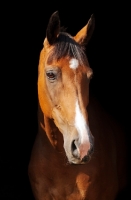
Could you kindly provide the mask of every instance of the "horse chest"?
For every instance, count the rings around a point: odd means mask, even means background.
[[[60,170],[58,174],[57,170],[55,173],[50,173],[50,177],[44,177],[43,190],[47,189],[45,190],[47,191],[47,195],[49,195],[52,200],[63,200],[61,199],[68,200],[83,200],[87,199],[86,195],[87,195],[88,188],[90,185],[89,176],[83,173],[77,175],[72,171],[69,170],[69,173],[63,173],[65,172]]]
[[[99,199],[103,200],[107,200],[114,199],[109,195],[111,194],[112,196],[112,188],[107,187],[108,180],[109,178],[106,177],[106,182],[104,183],[102,175],[98,169],[98,167],[94,162],[93,165],[89,164],[93,162],[91,162],[87,165],[61,165],[58,161],[57,163],[56,159],[52,160],[36,155],[31,164],[32,172],[31,177],[33,177],[32,186],[32,188],[36,188],[34,190],[34,194],[37,198],[35,199],[44,200],[99,200]],[[115,193],[116,192],[113,192],[113,197]],[[108,188],[109,191],[106,191],[107,189]],[[102,191],[104,191],[104,195],[103,193]],[[115,188],[115,186],[112,187]]]
[[[80,166],[72,165],[66,165],[66,163],[62,164],[63,163],[60,164],[61,159],[58,161],[55,156],[50,156],[52,155],[48,156],[53,158],[52,159],[48,159],[46,155],[41,155],[42,149],[37,147],[37,151],[39,148],[39,153],[31,154],[33,155],[30,164],[30,177],[32,185],[32,188],[34,188],[34,196],[40,200],[86,200],[87,198],[88,189],[90,186],[90,176],[87,171],[87,166],[85,165],[78,165]],[[39,147],[41,146],[39,143]]]

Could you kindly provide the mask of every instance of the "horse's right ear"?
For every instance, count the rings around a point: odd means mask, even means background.
[[[47,40],[50,45],[53,45],[55,42],[57,37],[58,37],[60,29],[60,22],[59,15],[58,11],[57,11],[53,13],[50,18],[49,21],[47,28],[46,33]]]

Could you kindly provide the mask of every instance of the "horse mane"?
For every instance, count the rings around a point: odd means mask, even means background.
[[[79,62],[81,65],[85,65],[87,62],[87,58],[84,50],[85,50],[84,46],[79,45],[73,38],[69,33],[62,31],[64,32],[60,32],[58,38],[57,36],[56,42],[52,45],[54,46],[48,58],[47,62],[49,63],[53,61],[53,59],[58,60],[62,58],[63,57],[76,58]]]

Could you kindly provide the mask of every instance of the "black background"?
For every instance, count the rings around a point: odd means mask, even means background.
[[[24,3],[18,1],[14,3],[10,2],[1,3],[0,9],[1,9],[0,29],[1,71],[1,120],[0,143],[0,200],[22,200],[24,199],[33,200],[33,198],[28,179],[27,169],[31,150],[37,130],[37,69],[39,58],[39,54],[42,47],[49,18],[54,11],[58,10],[61,21],[61,25],[67,27],[67,32],[75,35],[87,22],[91,14],[94,13],[96,21],[96,25],[94,33],[87,47],[87,54],[90,65],[94,72],[94,76],[90,85],[90,91],[100,102],[105,110],[119,122],[125,130],[125,134],[128,142],[130,135],[129,122],[130,116],[130,106],[129,102],[130,86],[130,71],[129,52],[130,52],[129,39],[130,20],[129,15],[129,5],[125,0],[124,3],[112,1],[95,1],[72,1],[57,1],[36,1]],[[127,193],[129,196],[129,187]],[[122,199],[127,199],[127,196]]]

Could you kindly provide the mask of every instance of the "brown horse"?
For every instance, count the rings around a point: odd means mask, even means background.
[[[89,83],[92,76],[93,72],[89,65],[85,52],[85,48],[93,32],[95,24],[94,15],[91,16],[87,24],[74,37],[61,29],[58,11],[52,14],[47,27],[46,36],[44,42],[44,46],[41,52],[40,56],[38,72],[38,97],[39,101],[38,122],[38,133],[32,151],[29,167],[29,177],[33,193],[36,200],[115,200],[119,192],[123,190],[126,185],[126,170],[125,166],[126,160],[125,145],[122,131],[112,119],[107,115],[94,98],[90,97],[90,104],[89,101]]]

